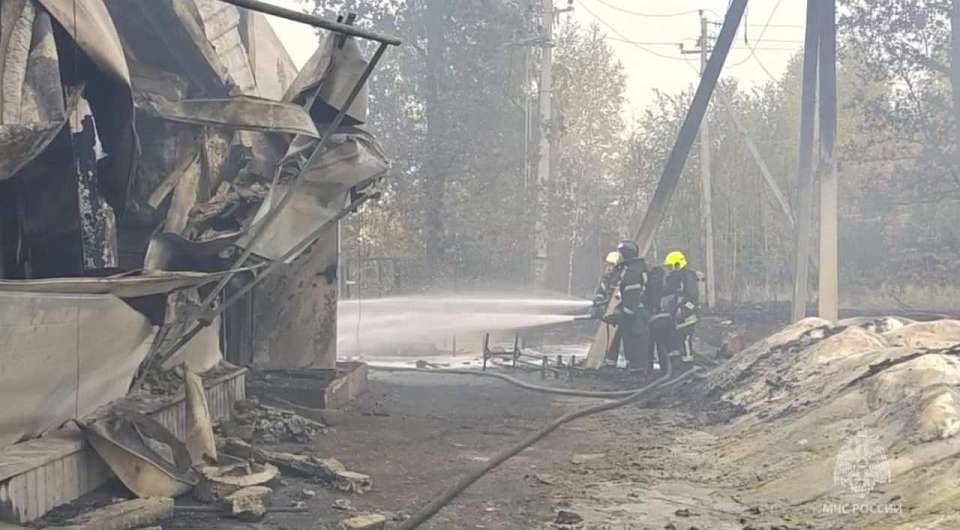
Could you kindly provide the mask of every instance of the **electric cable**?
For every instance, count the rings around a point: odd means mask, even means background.
[[[561,426],[572,421],[586,416],[619,408],[637,401],[650,391],[656,389],[664,389],[675,385],[685,380],[697,372],[696,367],[671,380],[672,366],[668,365],[667,371],[663,376],[641,389],[622,399],[599,404],[565,414],[511,447],[504,449],[479,468],[470,472],[459,480],[401,524],[397,530],[413,530],[431,518],[471,485],[504,462],[545,437]]]
[[[756,54],[756,50],[757,48],[763,40],[765,34],[782,2],[782,0],[777,0],[766,20],[761,30],[759,35],[755,41],[753,46],[749,48],[750,55],[741,61],[730,65],[726,68],[734,68],[743,64],[752,59],[754,59],[767,76],[775,83],[779,81],[766,67]]]
[[[598,3],[613,10],[626,14],[640,17],[655,18],[669,18],[694,14],[698,14],[701,10],[689,10],[680,12],[666,13],[648,13],[635,11],[612,4],[604,0],[594,0]]]
[[[607,399],[624,398],[644,389],[631,389],[620,391],[593,391],[551,387],[535,385],[513,377],[503,374],[473,370],[459,369],[430,369],[407,367],[397,367],[381,366],[368,364],[368,370],[388,372],[406,372],[448,375],[461,375],[493,378],[498,379],[528,390],[541,393],[568,396]]]
[[[592,10],[581,0],[577,0],[578,4],[591,16],[598,22],[622,39],[626,41],[630,41],[629,37],[628,37],[611,24],[599,16]],[[683,62],[687,62],[687,60],[682,58],[662,54],[635,42],[631,42],[635,47],[652,55],[671,60]]]

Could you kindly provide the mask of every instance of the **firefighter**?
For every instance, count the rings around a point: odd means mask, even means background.
[[[651,374],[653,367],[653,361],[650,350],[649,323],[650,314],[644,304],[644,297],[648,281],[648,271],[645,261],[639,255],[638,246],[632,241],[624,241],[620,243],[617,250],[621,257],[619,291],[621,303],[615,312],[604,317],[605,322],[617,325],[621,338],[624,356],[630,369]]]
[[[674,316],[677,330],[677,338],[684,361],[688,362],[692,361],[693,350],[692,346],[694,327],[698,321],[699,307],[699,291],[698,284],[699,278],[697,272],[688,266],[687,260],[683,252],[676,251],[668,253],[664,261],[664,267],[667,271],[667,276],[665,280],[664,293],[665,298],[670,300],[669,307],[663,307]]]
[[[591,310],[592,318],[599,319],[603,316],[608,304],[613,291],[619,281],[620,275],[622,271],[622,257],[618,251],[613,251],[608,254],[604,262],[605,271],[600,280],[599,285],[596,289]]]

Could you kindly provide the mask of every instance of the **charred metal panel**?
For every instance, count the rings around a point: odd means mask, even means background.
[[[338,256],[338,227],[333,224],[320,239],[283,273],[266,281],[255,290],[255,365],[273,368],[313,368],[334,369],[336,362],[336,328],[337,284],[335,274]]]
[[[90,115],[83,117],[81,131],[73,134],[73,148],[79,176],[77,187],[83,262],[84,269],[89,271],[109,269],[115,269],[118,265],[118,251],[117,228],[114,212],[101,194],[97,169],[96,146],[96,131],[93,119]]]
[[[0,448],[27,437],[36,436],[73,418],[81,417],[108,403],[125,395],[134,372],[146,353],[152,329],[148,321],[114,296],[19,293],[0,293],[0,372],[0,402],[18,404],[0,409]],[[102,322],[111,322],[111,331],[104,334]]]

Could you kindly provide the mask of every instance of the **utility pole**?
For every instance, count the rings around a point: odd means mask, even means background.
[[[801,124],[797,174],[799,206],[797,210],[797,233],[794,269],[794,288],[791,319],[795,322],[805,317],[809,285],[808,271],[812,226],[812,208],[814,188],[813,149],[815,119],[820,28],[819,6],[821,0],[807,0],[807,7],[801,95]]]
[[[836,12],[835,0],[823,0],[820,11],[819,66],[819,95],[820,156],[818,170],[820,181],[820,255],[818,290],[818,313],[821,318],[833,322],[839,319],[838,288],[838,177],[835,150],[837,128]]]
[[[545,288],[547,281],[548,252],[547,223],[551,165],[552,103],[553,82],[552,67],[554,9],[553,0],[542,0],[541,64],[539,86],[539,146],[536,191],[536,200],[534,275],[536,288]]]
[[[706,280],[705,302],[708,307],[714,307],[716,303],[716,285],[714,241],[712,215],[712,189],[711,156],[709,126],[709,117],[705,113],[700,127],[699,136],[700,152],[701,192],[700,202],[701,210],[701,238],[703,242]],[[700,10],[700,25],[699,50],[680,50],[683,54],[699,53],[701,61],[699,75],[703,76],[709,57],[711,49],[708,31],[708,23],[703,10]]]

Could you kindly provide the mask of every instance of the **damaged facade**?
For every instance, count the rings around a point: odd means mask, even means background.
[[[368,65],[355,39],[330,32],[302,71],[298,72],[264,16],[215,0],[3,0],[0,11],[0,401],[22,405],[0,412],[0,449],[43,434],[125,396],[146,369],[169,369],[184,363],[196,373],[210,370],[225,360],[243,366],[292,369],[335,367],[338,246],[337,221],[369,197],[362,193],[384,175],[389,165],[375,139],[361,128],[367,116],[363,89],[321,146],[320,142]],[[221,281],[225,289],[213,300],[227,300],[256,280],[257,284],[222,313],[216,305],[200,313],[198,305]],[[207,325],[181,349],[160,360],[157,355],[194,325],[200,316]],[[270,279],[256,278],[275,262]],[[250,254],[238,269],[238,256]]]

